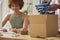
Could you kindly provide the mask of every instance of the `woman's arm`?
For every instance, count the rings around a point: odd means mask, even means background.
[[[50,7],[49,11],[56,11],[54,10],[60,9],[60,4],[51,4],[51,9]]]
[[[24,23],[23,21],[23,29],[24,31],[27,30],[28,26],[28,16],[29,15],[25,14],[23,16]]]
[[[58,9],[60,9],[60,4],[58,4]]]
[[[11,15],[12,14],[8,14],[2,22],[2,28],[4,26],[9,19]]]
[[[51,4],[51,6],[49,10],[50,11],[54,11],[58,9],[58,5],[56,4]]]

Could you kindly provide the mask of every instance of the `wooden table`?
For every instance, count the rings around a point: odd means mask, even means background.
[[[60,37],[58,34],[59,37],[53,37],[41,38],[33,38],[29,36],[31,35],[18,35],[20,36],[12,37],[8,37],[0,36],[0,40],[60,40]]]

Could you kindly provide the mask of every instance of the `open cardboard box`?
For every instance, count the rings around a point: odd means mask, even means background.
[[[58,33],[58,15],[49,14],[47,15],[33,15],[29,16],[30,26],[30,32],[29,33],[31,37],[52,37],[57,35]]]

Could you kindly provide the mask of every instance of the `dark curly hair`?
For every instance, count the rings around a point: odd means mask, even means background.
[[[9,0],[9,2],[8,7],[11,8],[11,5],[14,4],[18,4],[21,10],[24,4],[23,0]]]

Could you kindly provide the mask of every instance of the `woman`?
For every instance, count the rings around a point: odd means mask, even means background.
[[[20,10],[21,10],[24,4],[23,0],[11,0],[10,2],[9,0],[9,5],[7,6],[15,12],[12,14],[8,14],[4,20],[3,19],[2,26],[4,26],[7,22],[8,21],[9,21],[13,29],[12,31],[17,32],[17,29],[21,29],[22,27],[22,31],[27,31],[28,26],[27,28],[28,24],[28,18],[27,14],[25,14],[19,11]]]

